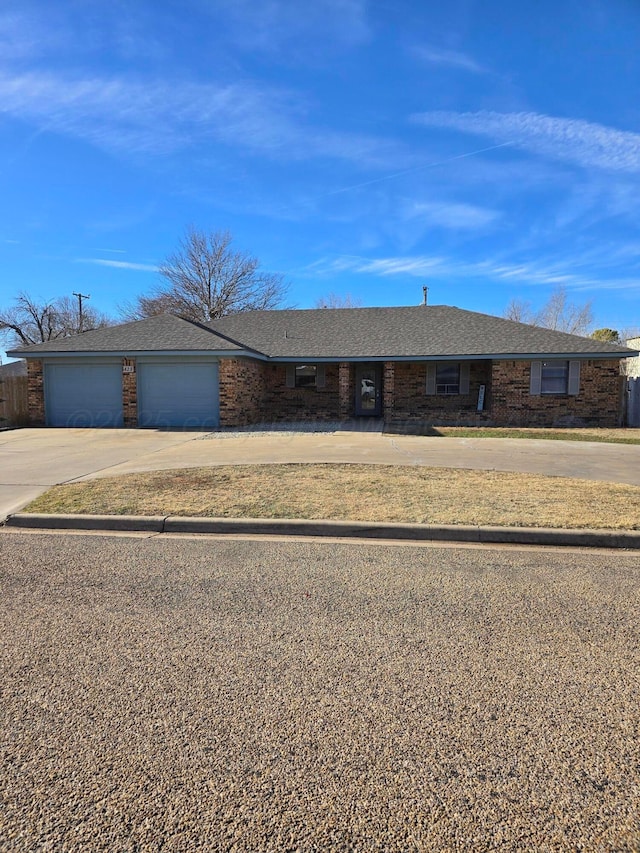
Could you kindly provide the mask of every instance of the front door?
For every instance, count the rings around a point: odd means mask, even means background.
[[[381,364],[357,364],[355,373],[356,381],[356,388],[355,411],[356,416],[363,416],[380,417],[382,413],[381,374]]]

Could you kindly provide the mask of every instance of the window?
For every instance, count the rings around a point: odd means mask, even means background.
[[[569,362],[564,360],[550,360],[541,362],[541,394],[566,394],[568,389]]]
[[[580,391],[580,360],[573,360],[552,359],[544,361],[531,361],[530,390],[530,395],[578,395]]]
[[[426,395],[468,395],[470,390],[470,362],[445,362],[432,362],[427,365],[426,374]]]
[[[286,367],[286,385],[288,388],[315,389],[321,389],[325,387],[325,364],[313,364],[301,363],[299,364],[288,364]]]
[[[316,365],[308,364],[301,364],[299,365],[295,365],[295,387],[316,387],[316,379],[317,369]]]
[[[460,394],[460,365],[457,363],[444,363],[436,365],[436,394]]]

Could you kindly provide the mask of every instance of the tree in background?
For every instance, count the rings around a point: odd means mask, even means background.
[[[511,300],[506,309],[503,316],[508,319],[578,335],[586,335],[593,322],[593,313],[591,300],[579,305],[568,301],[566,288],[561,286],[555,289],[543,307],[537,313],[529,302],[518,300]]]
[[[362,307],[362,301],[348,293],[343,296],[334,292],[330,292],[325,296],[319,298],[316,302],[314,307],[319,308],[338,309]]]
[[[0,332],[7,341],[9,346],[26,346],[80,333],[80,319],[77,302],[71,297],[61,297],[51,301],[43,302],[23,292],[16,297],[13,305],[6,309],[0,309]],[[87,331],[112,324],[110,317],[85,304],[82,313],[82,330]]]
[[[164,280],[148,295],[139,296],[134,303],[120,308],[125,319],[139,319],[165,313],[171,313],[189,319],[205,323],[225,315],[244,311],[276,308],[281,304],[287,289],[282,275],[262,271],[258,260],[247,252],[233,250],[231,233],[224,231],[205,232],[190,226],[181,242],[178,251],[168,257],[160,266],[159,271]]]
[[[632,326],[626,327],[620,330],[620,340],[624,342],[630,339],[634,339],[640,337],[640,326],[636,325],[637,326]]]
[[[590,336],[594,339],[606,342],[619,342],[620,338],[618,331],[608,328],[601,328],[593,331]]]

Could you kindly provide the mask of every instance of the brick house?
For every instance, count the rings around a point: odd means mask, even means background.
[[[620,424],[623,387],[619,362],[638,353],[617,344],[579,337],[447,306],[259,311],[231,315],[204,325],[167,314],[11,351],[28,362],[30,419],[34,425],[211,428],[280,421],[380,418],[390,427],[413,428],[434,424],[548,426],[591,425],[612,427]]]

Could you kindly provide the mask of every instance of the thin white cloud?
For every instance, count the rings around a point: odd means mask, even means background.
[[[417,219],[430,226],[458,230],[473,230],[486,228],[501,216],[500,211],[464,203],[436,202],[413,202],[405,209],[404,214],[407,219]]]
[[[435,111],[412,116],[413,121],[424,126],[449,129],[487,137],[496,141],[509,141],[513,146],[535,154],[565,162],[587,169],[593,168],[630,173],[640,173],[640,134],[616,129],[578,119],[553,117],[530,112],[504,113],[485,111],[473,113],[463,113]]]
[[[539,262],[511,262],[494,259],[464,262],[447,257],[422,255],[385,257],[374,259],[350,255],[344,255],[336,258],[319,260],[300,273],[313,276],[335,276],[345,272],[382,277],[409,276],[426,280],[461,280],[488,279],[510,285],[517,283],[525,285],[561,286],[580,291],[637,289],[637,279],[618,274],[615,267],[608,268],[595,262],[591,265],[585,264],[579,256]],[[602,262],[606,261],[606,253],[603,253]]]
[[[413,55],[423,62],[469,72],[476,74],[483,74],[488,73],[488,70],[469,55],[462,52],[440,48],[430,45],[417,45],[412,48]]]
[[[147,272],[158,272],[158,265],[104,259],[98,258],[77,258],[74,262],[91,264],[113,268]]]
[[[348,134],[307,125],[297,119],[293,94],[245,84],[223,85],[137,80],[122,78],[99,78],[79,79],[35,72],[14,76],[0,72],[0,113],[33,123],[41,131],[50,131],[82,139],[98,147],[127,153],[168,154],[205,143],[218,142],[284,160],[322,158],[341,160],[372,167],[387,167],[401,159],[411,159],[404,148],[392,141],[361,134]]]
[[[323,259],[306,268],[308,273],[319,275],[331,275],[343,272],[353,272],[363,274],[370,274],[383,277],[398,275],[410,275],[418,277],[423,277],[431,275],[438,275],[440,271],[447,268],[447,260],[439,257],[419,256],[411,256],[371,259],[358,256],[344,255],[329,260]]]

